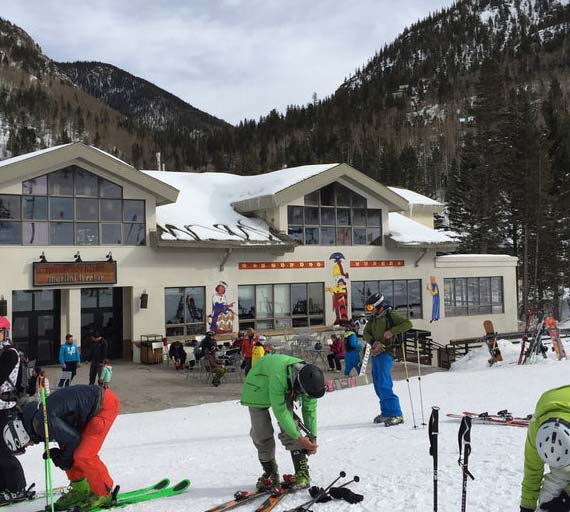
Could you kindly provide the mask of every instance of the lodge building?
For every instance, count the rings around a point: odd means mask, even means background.
[[[455,239],[434,229],[433,215],[443,210],[442,204],[409,190],[386,187],[346,164],[311,165],[284,169],[257,176],[239,176],[221,173],[193,173],[142,171],[94,147],[75,142],[0,161],[0,238],[1,272],[0,289],[12,327],[12,337],[17,346],[42,363],[55,362],[64,335],[72,332],[83,346],[95,330],[109,340],[112,357],[123,357],[142,335],[158,334],[187,341],[211,328],[224,337],[250,326],[266,334],[329,326],[365,312],[365,299],[379,290],[395,309],[412,319],[414,327],[431,331],[433,339],[444,344],[453,338],[480,336],[484,319],[492,319],[498,332],[517,329],[516,258],[508,256],[447,254],[456,248]]]

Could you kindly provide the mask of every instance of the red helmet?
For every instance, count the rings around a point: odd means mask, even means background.
[[[0,329],[10,329],[11,325],[9,321],[6,317],[0,317]]]

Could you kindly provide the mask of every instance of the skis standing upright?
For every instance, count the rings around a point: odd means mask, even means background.
[[[461,512],[466,512],[467,483],[468,477],[474,480],[473,476],[468,469],[468,463],[471,450],[470,438],[471,426],[471,418],[468,416],[464,416],[462,420],[458,434],[459,454],[458,463],[462,470],[462,495]]]
[[[433,459],[433,511],[437,512],[438,508],[438,446],[439,424],[439,407],[433,406],[431,415],[429,420],[428,429],[430,444],[430,448],[429,452]]]
[[[525,329],[522,337],[521,344],[521,350],[519,356],[518,365],[522,365],[525,357],[525,352],[526,346],[528,342],[528,336],[531,322],[533,318],[534,313],[534,309],[531,305],[527,313],[525,325]]]

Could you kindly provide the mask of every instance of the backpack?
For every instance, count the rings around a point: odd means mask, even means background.
[[[27,395],[27,391],[29,382],[29,371],[28,366],[27,359],[23,353],[19,351],[14,347],[7,347],[0,350],[0,355],[6,350],[14,350],[18,353],[19,359],[19,366],[18,373],[16,381],[15,386],[13,386],[13,391],[9,392],[14,398],[14,400],[23,396]],[[11,400],[5,400],[8,401],[13,401]]]

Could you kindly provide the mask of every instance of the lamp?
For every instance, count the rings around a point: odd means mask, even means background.
[[[47,261],[44,251],[43,253],[43,250],[39,258],[39,259],[41,263],[46,263]]]
[[[75,260],[75,262],[82,262],[81,255],[80,257],[80,253],[78,250],[74,256]]]
[[[148,295],[146,291],[146,290],[141,294],[140,299],[140,308],[143,309],[147,309],[148,305]]]
[[[111,251],[109,251],[106,256],[106,260],[107,262],[111,262],[114,261],[112,255]]]
[[[7,302],[3,295],[0,298],[0,316],[7,316]]]

